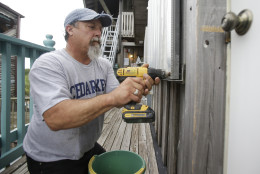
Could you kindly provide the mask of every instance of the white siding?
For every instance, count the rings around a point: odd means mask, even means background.
[[[165,69],[165,70],[170,71],[171,69],[171,0],[149,0],[148,3],[148,21],[145,36],[144,52],[144,56],[145,62],[149,63],[150,67]]]

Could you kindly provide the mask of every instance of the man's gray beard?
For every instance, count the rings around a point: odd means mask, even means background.
[[[93,45],[95,46],[90,46],[88,51],[88,55],[91,60],[97,59],[97,58],[101,56],[101,49],[99,45]]]

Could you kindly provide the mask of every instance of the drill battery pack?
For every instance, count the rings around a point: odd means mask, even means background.
[[[123,110],[122,111],[122,116],[123,120],[127,123],[147,123],[154,122],[155,120],[155,113],[148,105],[138,104],[128,104],[126,105],[125,105]]]

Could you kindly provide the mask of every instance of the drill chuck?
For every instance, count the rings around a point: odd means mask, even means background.
[[[152,79],[156,79],[154,78],[159,77],[160,79],[164,79],[168,77],[168,73],[165,73],[167,72],[161,69],[149,68],[148,69],[148,74]]]

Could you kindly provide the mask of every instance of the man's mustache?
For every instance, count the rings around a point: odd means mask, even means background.
[[[97,43],[101,44],[101,39],[97,37],[95,37],[91,39],[91,43],[95,42],[99,42]]]

